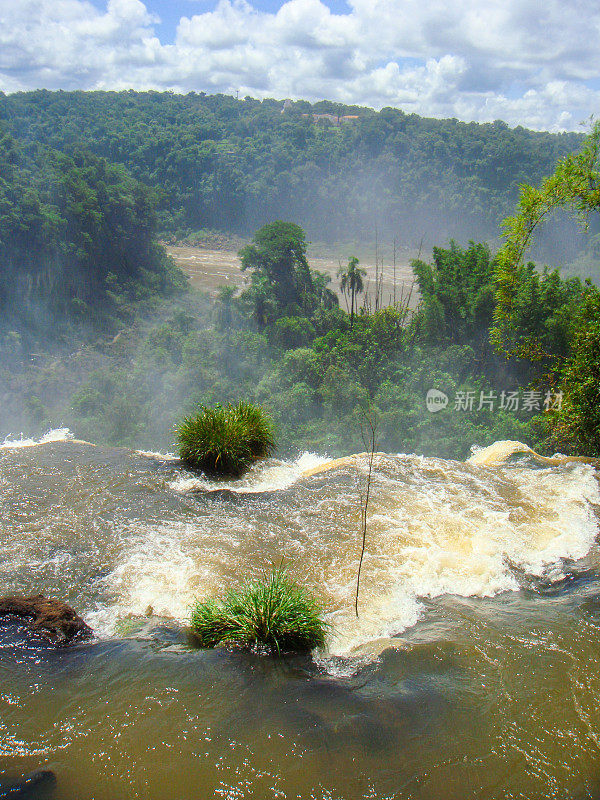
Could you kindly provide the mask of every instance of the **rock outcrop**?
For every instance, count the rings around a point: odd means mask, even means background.
[[[28,620],[30,628],[41,633],[56,643],[67,643],[75,639],[84,639],[92,637],[92,631],[70,606],[63,602],[47,598],[41,594],[36,596],[22,597],[17,596],[0,598],[0,617],[13,616]]]
[[[37,770],[24,776],[22,780],[17,783],[6,786],[0,785],[0,799],[5,798],[9,800],[41,800],[42,797],[48,797],[53,791],[57,783],[55,774],[50,770]]]

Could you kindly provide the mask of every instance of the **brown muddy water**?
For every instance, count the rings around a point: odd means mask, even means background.
[[[593,467],[581,463],[540,468],[524,456],[504,465],[453,462],[407,455],[376,458],[359,620],[353,614],[353,593],[359,549],[357,496],[366,470],[360,459],[308,477],[301,475],[320,461],[307,453],[293,463],[271,461],[238,482],[216,484],[193,477],[169,457],[77,443],[58,431],[43,443],[13,442],[0,448],[0,593],[42,591],[70,602],[96,630],[95,641],[55,651],[5,622],[0,625],[0,787],[41,766],[56,772],[56,800],[186,800],[194,798],[287,798],[452,800],[514,798],[600,798],[600,556],[596,542],[599,490]],[[333,631],[327,652],[278,660],[251,653],[197,650],[182,627],[194,598],[207,596],[262,572],[283,559],[292,574],[323,599]]]

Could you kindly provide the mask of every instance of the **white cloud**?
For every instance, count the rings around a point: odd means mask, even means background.
[[[537,128],[572,129],[600,107],[600,92],[585,84],[600,76],[600,5],[594,0],[456,0],[350,0],[350,14],[333,14],[321,0],[288,0],[276,14],[259,11],[247,0],[220,0],[205,11],[180,19],[174,44],[161,43],[155,34],[155,21],[141,0],[110,0],[103,13],[84,0],[0,0],[0,89],[7,91],[31,88],[145,88],[239,92],[259,96],[323,98],[380,106],[393,105],[421,114],[487,121],[497,118]]]
[[[110,0],[105,13],[99,13],[90,3],[79,0],[21,0],[17,3],[0,0],[0,87],[8,90],[34,88],[94,88],[110,82],[111,74],[117,75],[123,68],[134,71],[141,65],[145,66],[151,62],[151,53],[160,50],[160,43],[152,38],[152,19],[141,0]]]

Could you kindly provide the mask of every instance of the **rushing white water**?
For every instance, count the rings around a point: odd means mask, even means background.
[[[539,466],[532,454],[504,442],[468,463],[412,455],[376,455],[357,620],[353,609],[361,536],[359,495],[364,490],[368,459],[359,455],[331,462],[307,454],[293,462],[267,461],[239,481],[220,482],[193,478],[174,456],[83,445],[62,432],[45,441],[23,438],[0,452],[1,593],[43,592],[69,601],[103,639],[116,633],[120,641],[101,641],[55,654],[15,650],[10,625],[0,648],[0,772],[13,762],[24,769],[47,765],[58,773],[57,798],[189,798],[200,785],[212,796],[385,798],[415,791],[425,800],[463,800],[475,791],[482,800],[519,796],[530,798],[600,796],[598,743],[600,727],[600,550],[595,542],[600,494],[594,466],[559,458]],[[190,650],[180,626],[160,625],[159,614],[186,622],[193,599],[215,596],[283,561],[293,577],[319,597],[333,626],[328,653],[281,662],[250,654]]]
[[[53,429],[38,439],[26,437],[21,433],[19,438],[12,438],[12,435],[7,436],[2,444],[0,444],[0,450],[17,449],[28,447],[37,446],[54,442],[74,440],[74,436],[68,428]]]
[[[467,462],[482,466],[499,466],[510,460],[513,456],[520,455],[528,456],[535,463],[554,466],[576,463],[586,463],[599,467],[600,463],[598,459],[583,457],[574,457],[558,454],[551,457],[542,456],[526,445],[518,441],[502,440],[484,448],[473,448],[473,453]]]
[[[149,451],[139,450],[134,452],[138,455],[149,458],[159,462],[179,462],[180,460],[178,456],[172,453],[163,453],[159,451]]]
[[[377,456],[358,619],[354,616],[353,599],[359,553],[359,492],[367,461],[355,456],[328,469],[325,460],[306,453],[293,463],[269,461],[238,481],[213,482],[183,474],[168,484],[178,492],[226,489],[244,496],[286,489],[298,482],[299,502],[287,506],[270,499],[268,513],[255,516],[252,507],[234,508],[224,500],[211,507],[207,517],[144,526],[125,533],[119,559],[106,581],[116,602],[97,619],[111,633],[117,620],[129,614],[143,615],[149,607],[156,614],[186,619],[194,599],[212,595],[284,558],[294,576],[320,594],[333,627],[330,650],[342,654],[371,648],[414,625],[420,616],[421,598],[451,594],[484,597],[519,588],[515,568],[540,577],[550,570],[559,579],[562,559],[579,559],[589,551],[598,531],[593,507],[600,503],[600,493],[593,468],[581,464],[538,470],[524,464],[493,468],[414,456]],[[300,477],[322,463],[326,470],[311,477]]]
[[[180,476],[170,484],[171,488],[179,492],[226,490],[243,494],[253,494],[281,490],[288,488],[301,478],[305,473],[328,463],[329,459],[310,452],[302,452],[295,461],[289,462],[272,459],[257,463],[241,478],[229,480],[212,480],[206,477],[199,477],[188,474]]]
[[[7,440],[1,448],[15,460],[14,472],[0,471],[7,577],[10,571],[30,574],[33,565],[53,583],[65,572],[75,584],[79,569],[86,575],[101,574],[90,591],[90,621],[100,633],[111,635],[123,617],[151,613],[185,620],[194,601],[258,576],[283,559],[294,577],[320,596],[333,627],[331,651],[345,654],[400,634],[418,621],[423,599],[448,594],[483,597],[517,589],[519,570],[532,575],[560,577],[562,560],[582,558],[591,548],[598,531],[594,507],[600,504],[598,481],[592,465],[556,460],[557,466],[534,467],[527,460],[505,465],[507,455],[530,450],[518,442],[497,443],[466,463],[408,455],[376,454],[358,618],[353,607],[360,546],[360,495],[366,476],[367,456],[357,455],[332,461],[308,452],[289,462],[272,459],[258,464],[239,480],[217,481],[188,473],[172,454],[104,452],[100,447],[81,447],[67,429],[58,429],[39,439]],[[33,487],[49,499],[23,507],[20,498]],[[43,461],[28,447],[47,445]],[[31,465],[23,471],[17,460],[27,456]],[[10,482],[22,480],[34,481],[22,489]]]

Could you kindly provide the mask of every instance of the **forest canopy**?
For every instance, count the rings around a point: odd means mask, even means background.
[[[4,432],[68,424],[82,437],[117,444],[172,447],[174,422],[195,408],[245,400],[263,405],[276,421],[282,452],[302,447],[337,454],[360,447],[360,419],[366,407],[374,410],[380,422],[381,444],[385,449],[465,458],[472,444],[488,444],[498,438],[522,439],[533,445],[596,452],[595,409],[598,292],[593,285],[521,262],[510,298],[511,330],[517,339],[537,346],[508,360],[493,348],[489,337],[497,320],[499,260],[488,243],[476,241],[477,230],[493,230],[493,221],[517,193],[521,178],[551,173],[556,154],[567,157],[583,140],[573,135],[538,134],[497,123],[487,126],[421,119],[395,111],[299,104],[287,115],[279,102],[150,93],[34,93],[0,97],[0,380]],[[310,267],[306,218],[321,235],[334,235],[378,220],[398,234],[418,217],[431,223],[437,213],[447,230],[470,231],[472,241],[438,240],[431,257],[412,262],[420,301],[418,307],[368,305],[359,259],[352,255],[337,276],[350,303],[346,314],[324,275]],[[158,242],[158,235],[206,224],[253,234],[239,255],[249,280],[240,295],[229,285],[215,299],[185,291],[185,282]],[[566,375],[579,390],[565,392],[567,413],[554,427],[549,400],[565,385]],[[357,120],[339,125],[315,123],[314,111],[356,112]],[[427,413],[424,399],[431,388],[446,394],[450,405],[436,414]],[[579,419],[592,420],[594,429],[583,441]],[[525,408],[504,401],[521,393],[529,398]],[[251,220],[269,219],[250,229]]]
[[[0,95],[0,125],[27,148],[34,144],[69,154],[82,147],[115,164],[124,165],[132,176],[158,193],[158,223],[160,231],[181,237],[198,229],[216,229],[250,235],[261,225],[275,219],[294,220],[314,240],[338,241],[356,236],[372,239],[375,226],[385,235],[412,242],[425,235],[430,242],[497,237],[499,223],[513,209],[521,182],[537,183],[552,170],[557,159],[579,148],[583,137],[573,133],[553,134],[508,127],[504,122],[482,124],[424,118],[392,108],[374,110],[324,101],[317,103],[295,102],[284,113],[282,101],[199,94],[178,95],[154,92],[54,92],[44,91]],[[314,119],[315,114],[356,117],[338,125],[327,119]]]
[[[0,335],[16,327],[19,336],[28,335],[30,339],[54,337],[59,327],[83,321],[95,328],[110,328],[110,315],[118,316],[124,305],[158,294],[163,295],[184,285],[183,278],[170,262],[156,240],[155,196],[150,189],[130,176],[122,165],[110,164],[103,158],[82,150],[69,155],[16,141],[9,133],[0,138]]]

